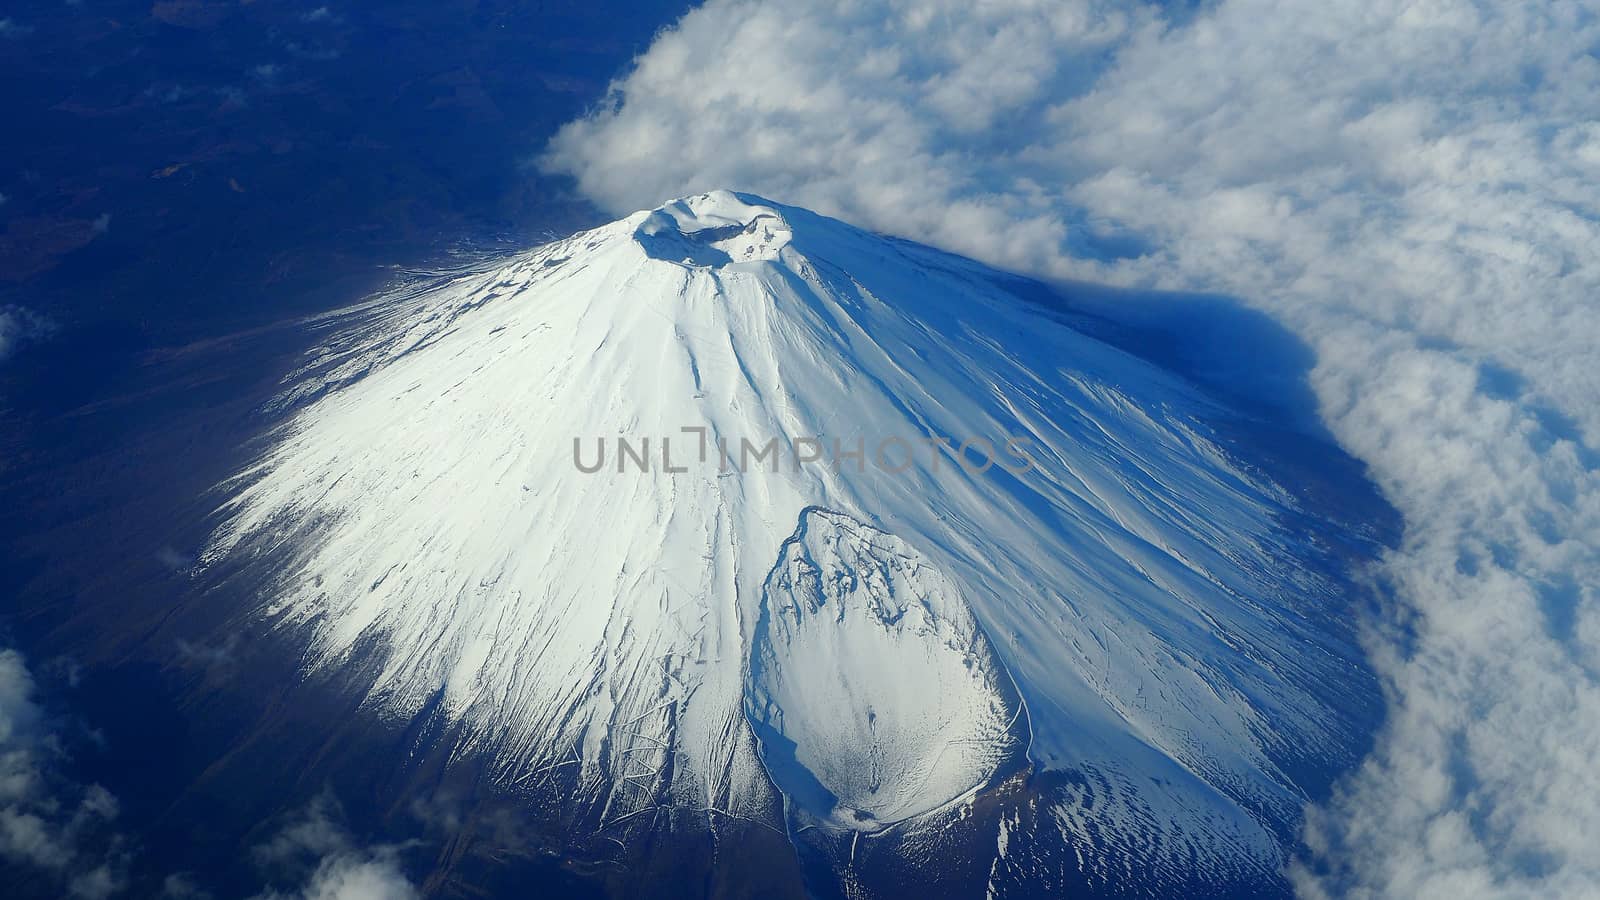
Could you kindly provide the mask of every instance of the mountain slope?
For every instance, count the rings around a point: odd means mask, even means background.
[[[1342,616],[1349,590],[1291,492],[1226,450],[1213,425],[1233,413],[1158,367],[1091,338],[1006,292],[1001,277],[974,264],[753,197],[718,192],[670,204],[361,310],[291,385],[292,416],[256,465],[234,483],[206,563],[261,580],[261,617],[305,634],[307,670],[372,665],[367,704],[402,721],[429,710],[459,730],[462,753],[487,753],[507,790],[554,783],[593,828],[623,835],[661,808],[870,835],[1032,771],[1071,773],[1030,798],[1029,838],[1073,848],[1077,870],[1107,882],[1197,870],[1219,879],[1271,877],[1304,800],[1306,773],[1346,764],[1358,750],[1375,695]],[[997,834],[997,873],[1015,836],[1020,817]]]
[[[746,702],[769,772],[797,809],[842,827],[872,830],[927,812],[988,783],[1023,743],[1022,709],[1014,690],[962,598],[961,591],[896,538],[844,515],[813,508],[802,512],[797,532],[786,542],[763,589],[763,606],[753,639]]]

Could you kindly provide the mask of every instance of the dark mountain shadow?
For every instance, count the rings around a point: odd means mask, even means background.
[[[1327,562],[1350,586],[1348,615],[1352,623],[1380,612],[1388,589],[1375,565],[1384,551],[1399,545],[1404,522],[1371,478],[1368,466],[1341,448],[1319,414],[1318,402],[1309,380],[1317,355],[1303,339],[1269,316],[1225,295],[1132,290],[1084,283],[1052,285],[1026,279],[1009,280],[1007,289],[1080,330],[1187,379],[1201,390],[1238,414],[1212,422],[1225,446],[1240,449],[1239,458],[1293,492],[1303,512],[1284,518],[1285,527],[1310,535],[1327,553]],[[1298,770],[1294,776],[1315,801],[1325,800],[1342,771]],[[1383,714],[1381,702],[1375,691],[1368,721],[1367,745],[1354,749],[1353,761],[1366,755]],[[1286,767],[1295,771],[1299,763],[1290,759]]]
[[[1073,281],[1055,286],[1019,278],[1007,285],[1013,292],[1070,321],[1079,330],[1186,377],[1233,407],[1330,443],[1335,441],[1322,422],[1308,376],[1316,361],[1315,353],[1303,340],[1268,315],[1223,295],[1133,290]]]

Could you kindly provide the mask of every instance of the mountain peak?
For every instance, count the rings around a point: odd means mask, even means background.
[[[1031,789],[1030,841],[1069,846],[1108,871],[1275,873],[1307,789],[1301,778],[1352,745],[1374,692],[1341,615],[1349,588],[1317,548],[1337,541],[1307,530],[1292,491],[1237,457],[1213,426],[1226,412],[1178,376],[1088,336],[1007,291],[998,272],[755,197],[722,191],[691,197],[369,306],[299,379],[294,417],[233,497],[206,561],[232,558],[261,579],[262,617],[305,635],[308,669],[365,672],[368,705],[396,717],[435,716],[468,750],[486,755],[505,789],[549,789],[579,820],[644,825],[659,807],[714,811],[797,835],[879,832],[892,823],[942,816],[1029,769],[1057,773]],[[804,228],[804,257],[791,242],[793,221]]]
[[[719,190],[677,200],[634,217],[640,219],[633,236],[651,257],[690,265],[715,267],[735,263],[777,259],[792,237],[792,228],[776,207],[757,197]]]

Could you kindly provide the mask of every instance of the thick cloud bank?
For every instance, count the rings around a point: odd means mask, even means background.
[[[1092,2],[910,0],[713,0],[658,39],[602,110],[562,131],[544,159],[547,168],[572,173],[586,193],[619,214],[713,186],[749,189],[1036,275],[1232,293],[1291,324],[1319,353],[1313,382],[1334,433],[1364,460],[1408,520],[1407,538],[1386,564],[1399,603],[1390,622],[1374,623],[1371,647],[1393,705],[1374,754],[1325,807],[1308,811],[1307,856],[1293,874],[1304,893],[1362,896],[1594,896],[1600,882],[1600,690],[1600,382],[1594,348],[1600,332],[1600,59],[1600,3],[1477,4],[1463,0],[1226,0],[1182,13]]]

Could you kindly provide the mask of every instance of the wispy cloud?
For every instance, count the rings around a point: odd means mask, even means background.
[[[36,683],[22,657],[12,650],[0,650],[0,869],[14,867],[17,876],[46,877],[66,896],[88,900],[102,900],[123,890],[128,857],[112,824],[118,815],[118,802],[100,785],[76,783],[64,773],[65,753],[52,720],[36,697]]]
[[[19,24],[9,17],[0,18],[0,39],[21,39],[32,33],[34,29],[32,27]]]
[[[294,873],[295,886],[286,890],[267,890],[253,900],[411,900],[421,895],[404,874],[398,859],[399,847],[386,845],[364,846],[357,843],[341,824],[338,805],[325,794],[313,802],[267,842],[255,848],[254,855],[259,864],[272,871]]]
[[[1388,620],[1372,623],[1371,652],[1387,684],[1392,707],[1375,752],[1326,807],[1312,811],[1297,883],[1307,895],[1584,896],[1600,883],[1600,632],[1600,375],[1594,349],[1600,327],[1600,125],[1599,3],[1570,0],[1531,5],[1383,0],[1224,0],[1180,15],[1156,7],[1021,0],[782,4],[768,0],[713,0],[657,40],[605,107],[559,134],[543,161],[617,213],[713,187],[746,188],[1037,275],[1234,293],[1292,325],[1319,353],[1313,383],[1334,433],[1363,459],[1408,520],[1405,542],[1385,563],[1398,603]]]
[[[22,307],[14,306],[0,306],[0,362],[2,362],[25,343],[48,334],[51,329],[51,325],[48,320]]]

